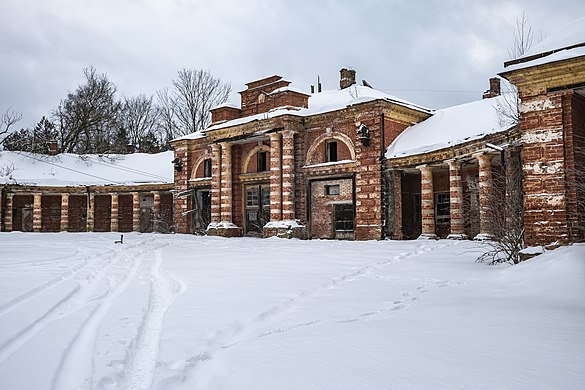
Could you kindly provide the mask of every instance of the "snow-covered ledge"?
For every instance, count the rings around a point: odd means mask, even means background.
[[[266,224],[263,228],[263,236],[266,237],[295,238],[304,239],[306,235],[306,226],[301,224],[299,220],[285,220],[281,221],[271,221]]]
[[[356,160],[346,159],[348,160],[343,160],[337,161],[327,162],[303,166],[302,168],[312,168],[325,167],[337,165],[342,165],[354,163],[356,162]]]

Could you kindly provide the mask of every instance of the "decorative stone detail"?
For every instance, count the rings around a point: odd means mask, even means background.
[[[291,130],[285,130],[283,133],[282,148],[283,152],[282,159],[282,219],[286,221],[289,220],[294,220],[295,215],[294,208],[294,137],[295,133]]]
[[[222,171],[221,178],[220,202],[221,220],[227,222],[232,222],[233,201],[232,190],[232,146],[228,143],[222,143],[221,148],[222,152],[221,157],[221,167]]]
[[[6,203],[6,208],[4,218],[4,223],[5,231],[10,232],[13,230],[13,216],[12,212],[13,208],[13,195],[15,194],[9,193],[7,194]]]
[[[36,232],[40,232],[42,228],[42,212],[41,205],[42,195],[37,193],[38,194],[34,194],[33,213],[33,231]]]

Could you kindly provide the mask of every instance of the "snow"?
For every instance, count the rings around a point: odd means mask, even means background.
[[[138,153],[125,155],[91,155],[61,154],[54,156],[50,156],[25,152],[17,152],[1,151],[0,156],[0,184],[15,184],[45,186],[74,186],[97,185],[130,185],[152,183],[173,183],[174,179],[172,162],[174,156],[172,151],[155,154]]]
[[[508,130],[512,124],[503,120],[497,111],[498,107],[504,108],[515,103],[515,97],[508,95],[503,95],[492,98],[484,99],[438,110],[429,118],[404,130],[387,149],[385,158],[397,158],[435,151],[471,141],[492,134]]]
[[[573,58],[581,56],[585,56],[585,47],[578,47],[570,49],[564,49],[577,44],[585,43],[585,17],[581,17],[560,28],[553,34],[547,37],[540,42],[534,45],[523,57],[524,58],[561,49],[561,50],[543,57],[513,65],[505,68],[504,72],[520,69]]]
[[[114,244],[118,233],[0,233],[0,388],[13,390],[30,389],[336,389],[580,389],[585,381],[585,244],[551,250],[517,266],[491,266],[474,262],[484,244],[471,241],[369,241],[365,242],[201,237],[187,235],[125,234],[124,244]]]
[[[201,132],[198,132],[177,138],[173,141],[186,140],[200,138],[202,133],[215,130],[239,125],[249,123],[255,121],[286,115],[292,115],[305,117],[340,110],[350,106],[376,100],[383,100],[397,104],[406,107],[425,112],[432,112],[432,110],[368,87],[362,86],[354,85],[345,89],[329,90],[309,95],[308,108],[279,108],[266,113],[262,113],[232,120],[211,126]],[[303,92],[292,87],[284,87],[288,90]],[[281,88],[279,91],[286,90]]]
[[[285,220],[281,221],[271,221],[267,223],[264,227],[267,228],[274,228],[291,229],[295,228],[304,227],[304,225],[300,224],[299,220]]]

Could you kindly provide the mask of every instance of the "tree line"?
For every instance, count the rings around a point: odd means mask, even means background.
[[[208,70],[186,69],[179,70],[176,78],[172,80],[171,88],[165,88],[150,96],[143,94],[131,97],[119,96],[117,86],[103,73],[98,73],[93,66],[83,69],[84,81],[72,92],[68,94],[48,116],[43,116],[34,127],[11,131],[12,127],[22,118],[21,114],[11,109],[6,110],[0,118],[0,144],[6,150],[46,153],[48,143],[56,143],[58,152],[83,154],[126,153],[133,151],[153,153],[170,149],[169,140],[206,128],[211,121],[209,109],[226,101],[231,91],[231,85],[215,77]]]

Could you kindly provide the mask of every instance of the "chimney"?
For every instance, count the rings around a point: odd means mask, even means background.
[[[344,89],[347,88],[356,83],[356,74],[355,70],[344,68],[340,70],[340,89]]]
[[[136,151],[136,146],[131,144],[129,144],[126,146],[126,150],[127,154],[134,154]]]
[[[57,155],[57,141],[53,140],[51,140],[47,142],[48,154],[49,156],[53,156]]]
[[[483,95],[482,96],[483,99],[495,97],[501,95],[500,79],[496,77],[492,77],[494,78],[490,78],[490,86],[489,90],[485,91]]]

